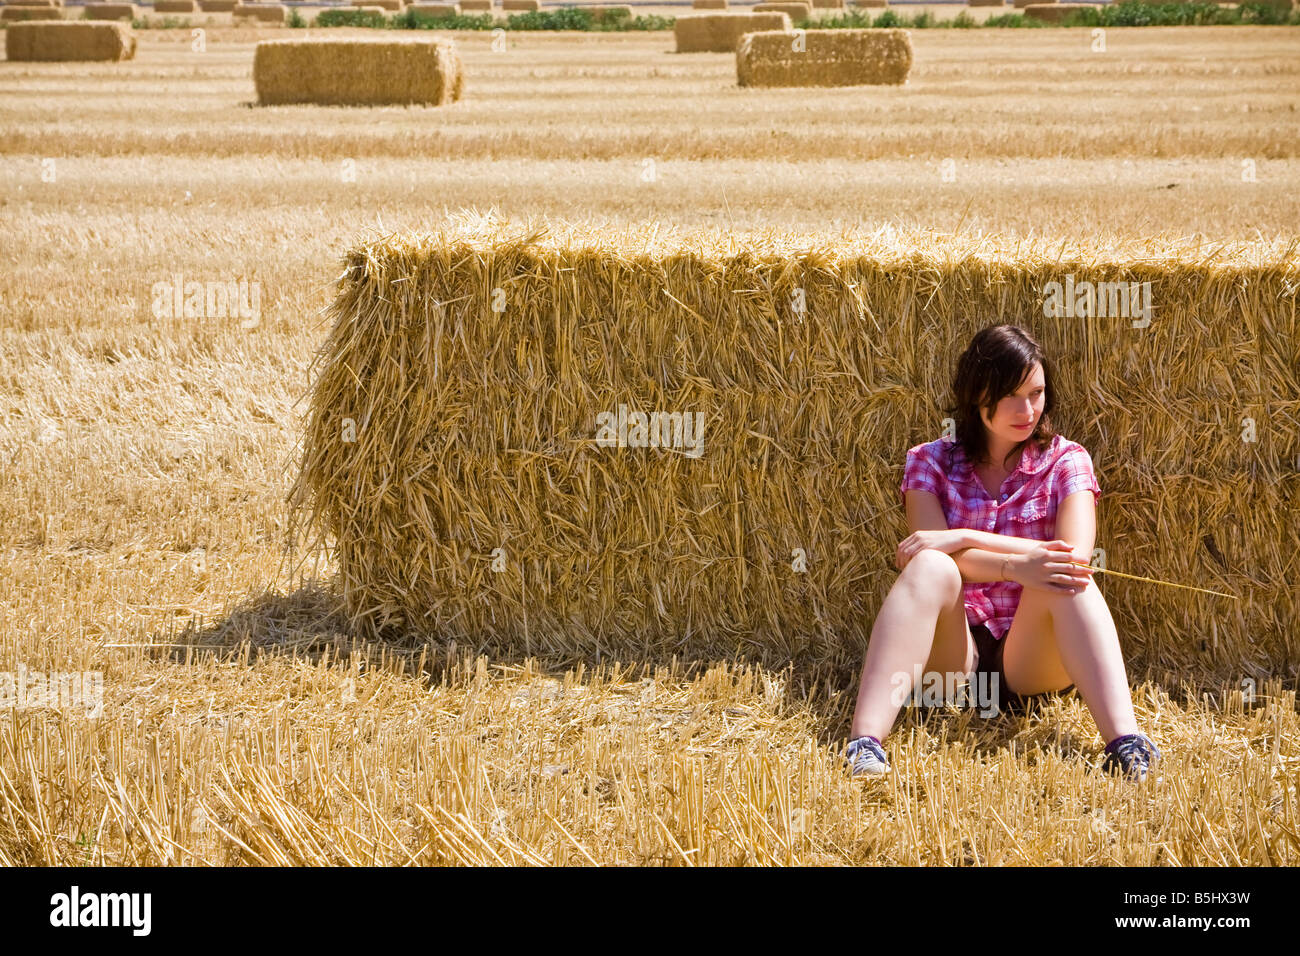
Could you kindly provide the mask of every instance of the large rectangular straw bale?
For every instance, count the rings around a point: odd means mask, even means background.
[[[1054,23],[1061,22],[1072,13],[1084,9],[1101,9],[1105,4],[1083,3],[1074,2],[1068,3],[1050,3],[1033,3],[1023,7],[1024,15],[1028,17]]]
[[[491,12],[493,9],[493,0],[460,0],[460,6],[463,13],[474,13]]]
[[[1005,321],[1039,338],[1054,364],[1057,432],[1089,451],[1101,486],[1096,543],[1111,570],[1241,595],[1240,601],[1097,574],[1130,662],[1226,669],[1294,667],[1300,648],[1295,618],[1300,444],[1300,250],[1289,240],[1211,246],[1193,241],[1092,244],[991,236],[938,238],[932,234],[678,232],[649,223],[607,228],[464,222],[434,234],[359,241],[348,254],[310,398],[303,461],[292,502],[338,558],[340,590],[357,629],[367,636],[405,628],[438,641],[510,651],[618,656],[746,654],[831,660],[854,677],[877,610],[896,578],[895,549],[908,532],[899,491],[906,449],[942,437],[954,361],[977,329]],[[1047,318],[1046,291],[1057,283],[1150,283],[1154,311],[1144,329],[1123,318]],[[600,425],[653,413],[704,415],[696,447],[662,421],[670,448],[602,445]],[[1242,441],[1242,416],[1255,421],[1254,441]]]
[[[62,20],[66,17],[63,8],[46,6],[6,5],[0,12],[0,20],[13,22],[34,20],[39,21]]]
[[[84,19],[91,20],[122,20],[133,21],[139,18],[140,14],[139,7],[133,3],[89,3],[85,6]]]
[[[840,9],[844,8],[845,4],[844,0],[812,0],[813,8],[826,9]]]
[[[462,10],[459,3],[414,3],[409,6],[410,11],[416,14],[431,18],[447,18],[461,15]]]
[[[115,22],[48,22],[14,23],[5,30],[6,58],[11,61],[120,61],[132,59],[136,51],[137,42],[129,24]]]
[[[790,17],[792,24],[811,18],[811,7],[809,2],[764,2],[756,4],[753,8],[754,13],[784,13]]]
[[[792,26],[789,15],[784,13],[753,13],[728,12],[722,13],[684,15],[676,18],[674,28],[676,52],[734,52],[741,36],[746,33],[762,30],[790,30]]]
[[[155,13],[198,13],[198,6],[196,0],[154,0],[153,6]]]
[[[786,31],[751,32],[743,37],[736,53],[739,86],[803,86],[816,87],[901,84],[906,80],[912,61],[912,46],[907,31],[899,29],[829,29],[804,31],[800,34]],[[802,41],[803,49],[797,48],[796,41]]]
[[[236,20],[244,20],[253,19],[265,23],[283,23],[287,21],[288,11],[287,6],[281,4],[261,3],[239,3],[232,9],[232,17]],[[377,4],[383,0],[371,0]]]
[[[453,41],[436,37],[391,39],[367,38],[310,38],[261,41],[256,47],[253,72],[259,100],[261,104],[312,103],[340,105],[418,104],[441,105],[459,100],[463,87],[463,67]]]
[[[501,9],[506,12],[539,12],[541,8],[540,0],[502,0]]]
[[[394,12],[401,12],[405,7],[405,0],[351,0],[352,6],[357,7],[367,6],[380,8],[387,11]]]

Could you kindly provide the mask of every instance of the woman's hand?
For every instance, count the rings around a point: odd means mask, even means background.
[[[962,531],[949,529],[950,530],[924,530],[915,532],[899,543],[896,555],[896,567],[901,571],[916,553],[928,548],[951,554],[964,548]]]
[[[1007,566],[1007,577],[1023,586],[1054,593],[1063,591],[1073,593],[1083,590],[1092,579],[1092,568],[1080,567],[1071,563],[1075,560],[1072,547],[1064,540],[1055,540],[1038,547],[1028,553],[1015,556]]]

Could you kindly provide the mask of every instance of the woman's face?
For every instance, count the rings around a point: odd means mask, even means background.
[[[1040,419],[1045,402],[1045,380],[1041,365],[1036,363],[1016,392],[1001,399],[991,417],[986,409],[980,408],[981,417],[985,425],[993,435],[1015,445],[1030,436]]]

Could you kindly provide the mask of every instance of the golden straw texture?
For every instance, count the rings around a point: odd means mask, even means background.
[[[997,322],[1019,323],[1039,339],[1056,366],[1057,431],[1087,448],[1099,474],[1097,563],[1127,573],[1240,595],[1239,601],[1115,578],[1104,589],[1130,659],[1172,668],[1203,664],[1207,651],[1272,668],[1300,656],[1295,556],[1300,552],[1296,455],[1300,453],[1300,244],[1133,243],[1111,247],[932,235],[675,232],[652,223],[616,230],[553,223],[551,228],[465,221],[439,233],[360,240],[348,254],[312,393],[294,512],[338,555],[341,591],[352,619],[368,635],[394,628],[467,644],[566,652],[727,654],[743,648],[777,664],[795,657],[854,669],[894,571],[895,546],[908,534],[898,491],[906,449],[942,435],[953,364],[976,330]],[[1154,310],[1145,328],[1125,318],[1046,318],[1045,290],[1069,276],[1080,282],[1150,283]],[[675,432],[646,448],[631,413],[702,414],[695,446]],[[598,443],[610,413],[628,425],[622,448]]]
[[[11,61],[120,61],[132,59],[136,51],[137,41],[129,25],[115,22],[55,22],[14,23],[5,30],[6,57]]]
[[[7,5],[0,12],[0,20],[11,21],[40,20],[62,20],[65,16],[65,12],[62,8],[50,6]]]
[[[1105,4],[1083,3],[1070,3],[1066,4],[1050,2],[1037,2],[1026,5],[1023,10],[1025,16],[1050,22],[1060,22],[1074,12],[1085,9],[1101,9]]]
[[[753,8],[754,13],[785,13],[791,18],[792,24],[811,18],[811,5],[807,2],[765,2],[756,4]]]
[[[414,3],[409,8],[413,13],[433,18],[445,18],[460,15],[462,11],[459,3]]]
[[[905,82],[912,62],[912,45],[907,31],[899,29],[829,29],[825,30],[754,32],[744,36],[736,51],[738,84],[742,86],[787,86],[820,87],[864,85],[896,85]]]
[[[287,20],[288,8],[280,4],[258,3],[239,3],[232,10],[232,16],[234,20],[255,19],[259,22],[282,23]]]
[[[444,105],[459,99],[463,88],[463,65],[453,42],[443,38],[383,39],[361,38],[310,38],[261,41],[257,46],[254,59],[254,79],[261,104],[310,103],[341,105],[415,104]]]
[[[84,18],[88,20],[123,20],[132,21],[139,18],[140,14],[139,7],[132,3],[89,3],[85,5]]]
[[[678,16],[675,21],[674,30],[677,52],[734,52],[741,36],[746,33],[762,30],[790,30],[792,25],[790,17],[783,13],[717,13]]]

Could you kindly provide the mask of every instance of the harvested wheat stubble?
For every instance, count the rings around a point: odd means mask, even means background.
[[[405,0],[351,0],[352,6],[357,7],[365,6],[378,7],[390,12],[401,12],[405,7]]]
[[[541,10],[541,5],[540,0],[502,0],[501,9],[507,12],[537,12]]]
[[[393,40],[373,38],[311,38],[262,41],[255,47],[254,78],[261,104],[315,103],[329,105],[369,105],[402,104],[444,105],[459,100],[463,87],[462,63],[453,41],[440,38],[420,38]]]
[[[156,13],[194,13],[198,12],[198,6],[195,0],[154,0],[153,8]]]
[[[129,25],[115,22],[65,22],[51,23],[15,23],[5,30],[6,57],[11,61],[120,61],[132,59],[136,51],[137,41]]]
[[[790,2],[766,2],[756,4],[753,8],[754,13],[784,13],[791,18],[792,24],[811,18],[811,7],[809,3],[805,2],[794,3]]]
[[[461,15],[462,11],[459,3],[414,3],[408,8],[412,13],[430,18],[447,18]]]
[[[288,15],[288,8],[280,4],[258,3],[238,3],[231,11],[234,20],[243,20],[254,19],[259,22],[270,23],[285,23]]]
[[[1060,22],[1076,11],[1086,9],[1102,9],[1105,4],[1083,3],[1052,3],[1031,3],[1023,8],[1025,16],[1049,22]]]
[[[0,20],[11,21],[42,20],[62,20],[65,16],[65,12],[62,8],[46,6],[9,5],[0,10]]]
[[[729,5],[728,0],[692,0],[692,9],[727,9]]]
[[[855,669],[879,605],[895,578],[894,549],[908,532],[898,489],[906,449],[941,435],[953,360],[977,329],[1003,320],[1023,325],[1039,338],[1056,365],[1057,430],[1089,450],[1101,482],[1097,543],[1115,570],[1243,595],[1241,602],[1098,575],[1132,661],[1207,664],[1207,655],[1187,636],[1214,633],[1219,660],[1295,661],[1300,644],[1290,613],[1300,524],[1294,520],[1297,482],[1291,460],[1300,444],[1300,369],[1284,360],[1300,332],[1300,250],[1284,241],[1233,246],[1135,242],[1106,248],[987,236],[677,232],[649,223],[609,228],[461,221],[436,234],[362,240],[349,252],[312,389],[302,468],[291,497],[298,531],[310,526],[338,555],[341,593],[357,628],[373,637],[393,628],[514,652],[730,654],[743,649],[776,665],[797,657]],[[1157,318],[1140,330],[1125,320],[1044,318],[1043,288],[1069,274],[1083,281],[1153,283]],[[629,413],[703,414],[697,458],[684,425],[676,448],[598,446],[598,423],[621,406]],[[1241,442],[1237,411],[1247,391],[1259,426],[1256,443]]]
[[[899,29],[833,29],[804,31],[802,35],[784,31],[756,32],[744,35],[736,53],[739,86],[787,86],[820,87],[866,85],[896,85],[905,82],[912,62],[912,47],[907,31]],[[803,49],[795,49],[795,40],[801,36]]]
[[[140,14],[139,7],[132,3],[89,3],[85,5],[84,19],[91,20],[124,20],[133,21],[139,18]]]
[[[786,13],[728,13],[684,15],[676,18],[674,28],[676,52],[734,52],[741,36],[746,33],[762,30],[790,30],[792,26],[790,18]]]

